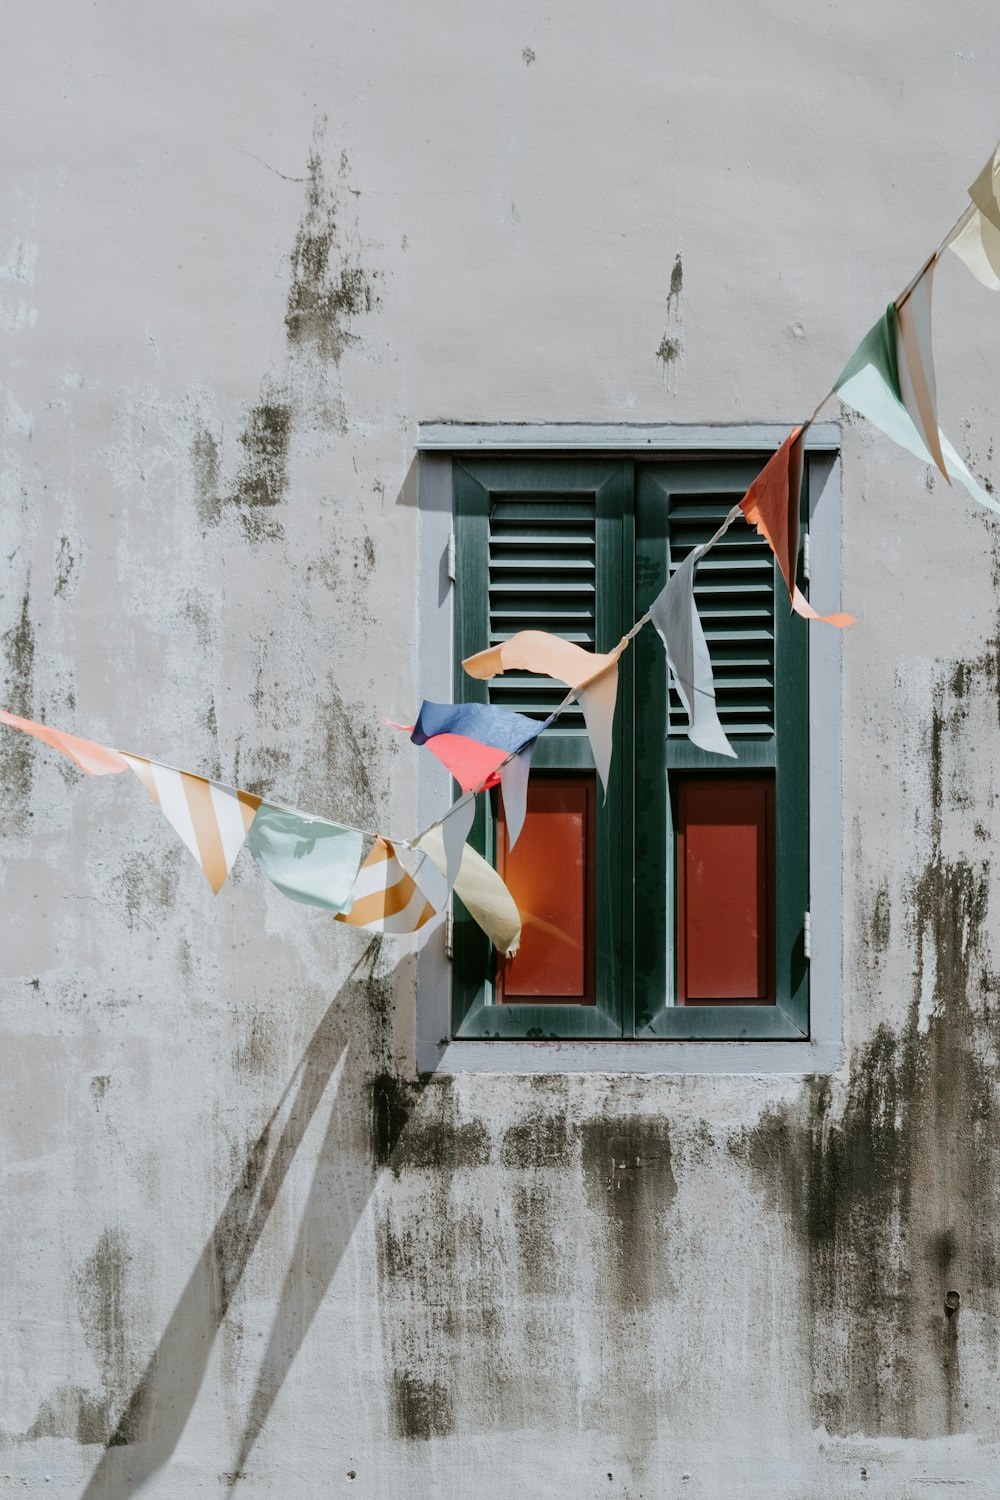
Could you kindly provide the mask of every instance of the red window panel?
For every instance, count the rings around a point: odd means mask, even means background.
[[[677,802],[677,954],[678,1004],[774,1003],[774,784],[772,778],[691,777],[680,780]]]
[[[522,916],[522,940],[515,958],[498,960],[497,999],[499,1003],[562,1004],[595,1004],[596,997],[596,788],[594,774],[551,776],[536,772],[529,783],[527,816],[514,850],[509,849],[501,797],[497,825],[497,866]]]

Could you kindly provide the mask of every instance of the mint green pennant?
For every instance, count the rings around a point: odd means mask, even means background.
[[[335,913],[348,911],[351,905],[353,885],[361,862],[363,834],[358,830],[263,803],[257,812],[246,841],[251,853],[268,879],[290,899]]]

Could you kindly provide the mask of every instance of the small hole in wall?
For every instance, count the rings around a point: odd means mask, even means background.
[[[349,1481],[353,1481],[356,1477],[356,1471],[352,1470],[347,1471],[346,1477]]]

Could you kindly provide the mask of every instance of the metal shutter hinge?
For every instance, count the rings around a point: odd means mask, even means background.
[[[454,953],[453,947],[454,937],[454,924],[453,913],[449,910],[446,914],[444,927],[445,941],[445,954],[447,959],[453,959]]]
[[[811,579],[810,535],[806,531],[803,536],[803,551],[802,564],[804,580],[808,583]]]
[[[807,961],[811,961],[811,915],[809,911],[804,912],[803,927],[803,947],[804,957]]]
[[[456,544],[454,530],[449,533],[446,556],[446,561],[447,577],[453,584],[456,580]]]

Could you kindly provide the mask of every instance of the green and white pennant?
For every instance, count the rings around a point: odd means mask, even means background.
[[[1000,514],[1000,506],[975,479],[937,423],[935,383],[931,339],[931,301],[933,268],[936,257],[932,257],[905,293],[889,305],[840,374],[834,388],[841,401],[859,412],[914,456],[937,467],[948,482],[957,478],[980,504]]]

